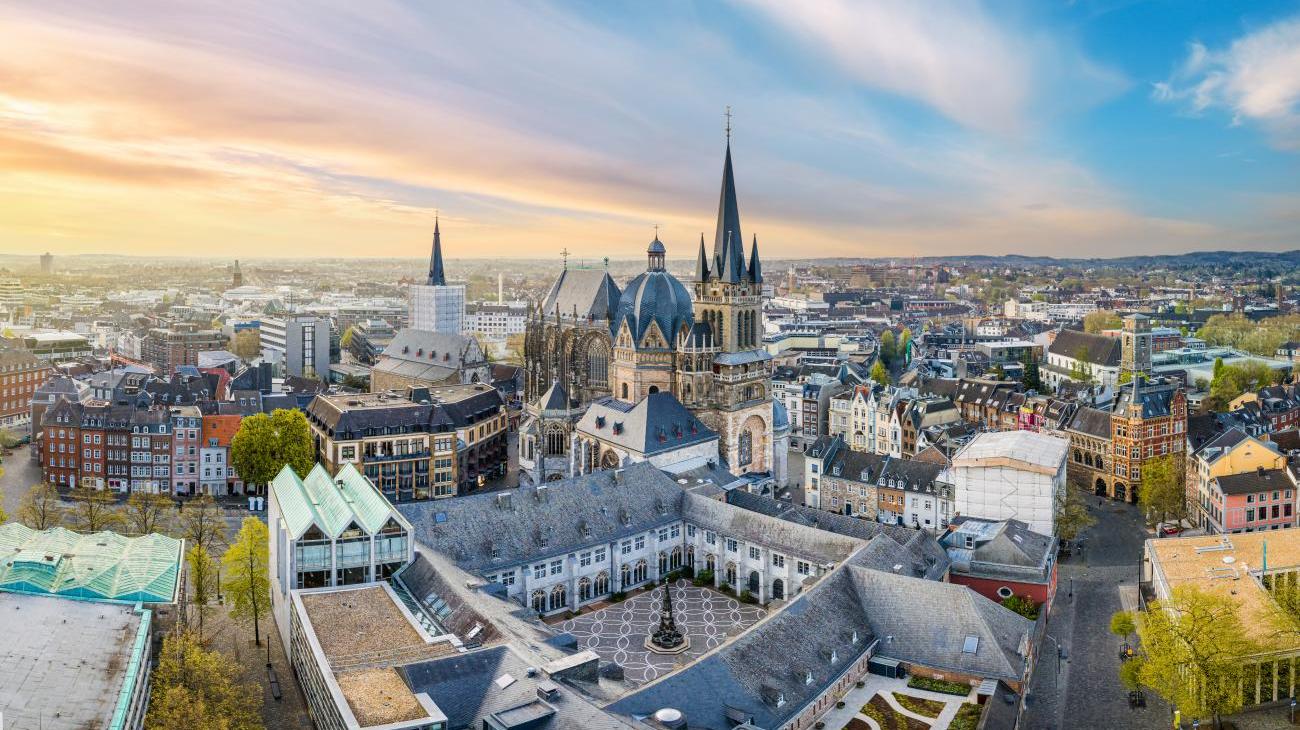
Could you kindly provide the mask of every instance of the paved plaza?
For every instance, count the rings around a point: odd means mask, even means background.
[[[664,588],[661,586],[595,612],[564,621],[560,627],[576,637],[581,648],[594,650],[603,659],[622,666],[627,680],[638,683],[648,682],[671,671],[680,663],[690,662],[760,620],[767,613],[761,607],[741,604],[736,600],[709,588],[696,587],[688,580],[680,579],[673,584],[672,600],[674,616],[679,630],[690,638],[690,649],[679,655],[658,655],[644,649],[644,640],[658,624]]]

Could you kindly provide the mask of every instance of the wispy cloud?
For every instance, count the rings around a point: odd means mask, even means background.
[[[1291,17],[1242,36],[1223,49],[1213,50],[1200,43],[1191,44],[1186,58],[1170,78],[1153,86],[1152,97],[1157,101],[1182,104],[1189,113],[1199,113],[1216,108],[1230,112],[1233,124],[1254,123],[1263,128],[1277,147],[1300,151],[1300,17]]]

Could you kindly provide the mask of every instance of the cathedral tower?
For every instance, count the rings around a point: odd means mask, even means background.
[[[712,257],[701,240],[693,286],[695,322],[703,325],[717,353],[713,358],[713,377],[706,397],[687,399],[699,404],[698,417],[721,435],[720,448],[734,473],[771,471],[772,467],[772,403],[770,391],[771,357],[762,347],[762,275],[757,239],[753,237],[748,263],[745,256],[730,148],[729,126]]]

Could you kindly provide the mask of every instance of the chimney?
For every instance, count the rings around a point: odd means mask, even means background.
[[[624,471],[623,469],[615,469],[612,473],[613,484],[623,484]]]
[[[504,295],[503,272],[498,271],[498,304],[504,304]]]

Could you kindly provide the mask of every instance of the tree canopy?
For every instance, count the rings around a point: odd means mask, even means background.
[[[1085,315],[1083,321],[1084,331],[1090,333],[1099,333],[1108,329],[1116,329],[1122,327],[1122,319],[1115,311],[1107,310],[1098,310]]]
[[[1203,591],[1193,586],[1183,585],[1174,588],[1169,599],[1155,602],[1137,616],[1137,630],[1142,646],[1142,664],[1138,675],[1141,684],[1152,689],[1187,716],[1213,717],[1216,724],[1222,715],[1234,713],[1243,707],[1243,695],[1239,687],[1244,674],[1243,658],[1259,651],[1260,646],[1242,624],[1236,604],[1225,596]]]
[[[1300,339],[1300,315],[1292,314],[1270,317],[1256,321],[1236,312],[1210,316],[1197,334],[1210,345],[1231,347],[1262,356],[1274,356],[1278,348],[1286,341]]]
[[[164,637],[157,663],[153,670],[151,692],[145,726],[152,728],[190,728],[194,730],[260,730],[263,726],[260,716],[262,698],[260,690],[252,685],[239,683],[240,667],[220,652],[205,650],[197,634],[181,631]]]
[[[85,487],[77,487],[72,490],[71,497],[73,501],[72,515],[77,529],[83,532],[90,533],[113,529],[121,525],[122,517],[116,506],[116,502],[111,493],[105,490],[93,489]]]
[[[1275,382],[1279,371],[1275,371],[1262,362],[1252,361],[1223,365],[1221,359],[1216,359],[1214,374],[1209,387],[1209,394],[1204,401],[1207,407],[1216,410],[1225,410],[1230,402],[1245,393],[1254,392]]]
[[[889,375],[882,361],[877,359],[870,372],[870,378],[875,382],[883,386],[889,384],[890,380]]]
[[[300,477],[305,477],[315,462],[310,428],[303,414],[298,410],[276,409],[271,415],[258,414],[245,418],[231,442],[231,463],[244,482],[251,484],[268,484],[285,465],[291,466]]]
[[[1057,500],[1055,519],[1056,534],[1061,540],[1071,541],[1075,540],[1079,534],[1096,523],[1096,519],[1088,512],[1081,493],[1077,488],[1067,486],[1064,495]]]
[[[1160,522],[1177,521],[1187,518],[1188,508],[1186,486],[1186,460],[1181,453],[1172,453],[1146,460],[1142,465],[1141,478],[1141,487],[1138,493],[1138,504],[1150,525],[1154,526]]]
[[[223,557],[222,562],[226,574],[225,589],[231,605],[230,614],[235,620],[253,624],[256,644],[260,645],[260,622],[266,615],[270,607],[268,552],[268,527],[257,517],[246,517],[237,536]]]
[[[56,487],[49,483],[41,483],[31,487],[23,498],[16,517],[21,523],[34,530],[43,530],[62,525],[65,515],[65,510]]]

